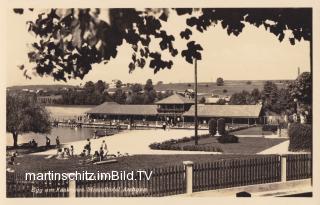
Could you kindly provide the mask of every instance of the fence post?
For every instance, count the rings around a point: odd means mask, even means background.
[[[70,178],[69,183],[69,198],[75,198],[76,196],[76,180],[71,180]]]
[[[287,180],[287,156],[283,155],[281,157],[281,182],[286,182]]]
[[[186,194],[192,194],[193,190],[193,162],[191,161],[183,161],[184,166],[185,168],[186,184]]]

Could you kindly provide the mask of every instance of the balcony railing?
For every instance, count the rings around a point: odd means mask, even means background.
[[[157,108],[158,112],[166,113],[171,112],[169,113],[175,112],[180,113],[186,111],[182,108],[158,108],[158,110]]]

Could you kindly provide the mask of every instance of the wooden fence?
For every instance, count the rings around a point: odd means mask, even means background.
[[[141,179],[139,173],[135,172],[134,178],[138,180],[115,180],[93,181],[76,181],[76,196],[79,197],[158,197],[162,196],[175,195],[185,193],[185,185],[184,168],[181,164],[181,166],[173,166],[162,168],[151,169],[145,170],[148,176],[151,172],[153,173],[149,181],[146,177],[143,173]]]
[[[287,160],[287,180],[294,180],[310,178],[312,177],[312,158],[311,154],[300,154],[296,155],[288,155],[286,156]]]
[[[187,193],[201,191],[218,189],[283,181],[304,179],[312,177],[312,158],[311,154],[293,154],[282,156],[277,155],[257,156],[253,156],[248,158],[244,158],[220,160],[206,163],[190,163],[182,165],[142,170],[149,174],[153,172],[149,181],[143,173],[140,178],[136,169],[134,178],[139,180],[124,180],[76,181],[73,185],[67,181],[25,181],[24,176],[7,172],[7,197],[107,197],[159,197]],[[72,189],[76,190],[73,195]]]
[[[31,181],[25,180],[25,176],[19,174],[7,173],[6,185],[7,185],[6,189],[6,193],[8,198],[25,197],[23,198],[34,197],[68,197],[69,195],[69,185],[68,181],[64,180],[51,180],[35,181]]]
[[[276,182],[281,180],[281,163],[280,156],[267,156],[245,159],[231,159],[199,164],[194,164],[193,169],[193,191],[200,191],[233,187],[249,185]]]

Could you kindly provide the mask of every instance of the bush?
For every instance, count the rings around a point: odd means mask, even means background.
[[[227,89],[223,89],[223,93],[227,93],[229,91]]]
[[[289,128],[288,132],[289,138],[289,151],[311,151],[312,147],[312,126],[309,124],[292,123]]]
[[[211,118],[208,123],[209,127],[209,131],[210,135],[215,135],[217,127],[217,124],[216,119],[212,118]]]
[[[219,77],[218,79],[217,77],[216,84],[218,86],[223,86],[224,85],[224,81],[223,78]]]
[[[195,136],[190,136],[192,137],[186,137],[179,139],[172,139],[161,142],[162,143],[155,142],[149,145],[150,149],[161,150],[180,150],[197,151],[201,151],[218,152],[222,152],[222,149],[218,147],[219,148],[213,147],[207,147],[196,145],[198,146],[192,145],[187,145],[183,147],[179,146],[178,143],[182,143],[192,141],[195,139]],[[202,138],[207,138],[212,136],[208,134],[203,134],[205,135],[198,135],[199,139]]]
[[[222,152],[222,149],[219,147],[206,146],[192,145],[185,145],[182,150],[187,151],[198,151],[213,152]]]
[[[217,122],[218,126],[218,131],[220,135],[224,135],[226,133],[225,130],[225,120],[223,118],[219,118],[221,119],[218,119],[218,124]]]
[[[238,137],[234,135],[226,134],[227,135],[223,135],[219,137],[217,138],[219,139],[217,139],[219,143],[238,143],[239,141]]]
[[[269,131],[276,132],[278,128],[278,126],[276,125],[263,125],[262,130],[265,131]]]

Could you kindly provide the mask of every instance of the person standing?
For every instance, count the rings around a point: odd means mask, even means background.
[[[50,147],[50,143],[51,143],[50,139],[47,135],[46,137],[46,148],[48,149]]]
[[[74,148],[72,144],[70,148],[70,153],[73,158],[74,155]]]
[[[91,149],[91,143],[89,137],[87,140],[88,143],[87,146],[88,155],[90,155]]]
[[[57,148],[60,148],[60,140],[58,135],[56,138],[56,144]]]
[[[107,144],[106,144],[105,140],[103,140],[100,148],[102,148],[105,154],[109,153],[108,152]]]

